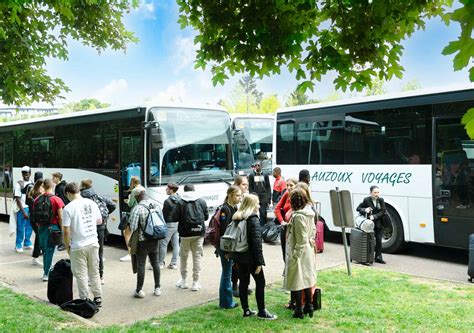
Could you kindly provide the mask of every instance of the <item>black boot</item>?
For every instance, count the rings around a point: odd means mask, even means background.
[[[233,285],[233,297],[239,298],[239,287],[237,283],[234,287]]]
[[[308,314],[310,318],[312,318],[314,313],[314,308],[312,304],[305,304],[304,309],[304,311],[303,309],[305,315]]]
[[[294,318],[304,319],[304,315],[303,310],[302,308],[295,308],[294,312],[292,316]]]

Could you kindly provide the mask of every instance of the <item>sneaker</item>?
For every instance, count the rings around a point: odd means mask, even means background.
[[[97,306],[98,307],[102,307],[102,298],[100,297],[95,297],[93,301]]]
[[[32,263],[35,267],[36,266],[42,267],[43,265],[40,260],[39,258],[33,258]]]
[[[161,294],[161,288],[159,287],[157,288],[155,288],[154,293],[155,296],[160,296]]]
[[[247,310],[244,310],[243,317],[249,317],[254,316],[258,313],[257,312],[249,309],[245,309]]]
[[[201,285],[196,281],[194,282],[193,282],[191,290],[194,291],[199,291],[201,287]]]
[[[137,298],[143,298],[145,297],[145,293],[141,290],[139,291],[135,291],[134,297],[135,296]]]
[[[177,287],[181,289],[187,289],[188,287],[186,282],[183,278],[182,280],[180,280],[176,283],[176,287]]]
[[[105,281],[103,277],[101,279],[100,277],[101,283],[101,285],[104,285],[105,283]]]
[[[178,268],[177,264],[170,264],[169,266],[168,264],[168,269],[177,270]]]
[[[272,314],[265,309],[260,314],[259,312],[257,316],[259,319],[268,320],[274,320],[278,318],[277,316]]]
[[[125,256],[120,258],[119,260],[122,262],[129,262],[131,261],[131,257],[130,254],[128,254]]]
[[[23,253],[24,252],[23,248],[15,248],[15,251],[18,253]]]
[[[165,267],[165,265],[164,264],[160,264],[159,266],[160,270],[164,269]]]
[[[32,249],[35,247],[32,245],[28,245],[30,246],[24,246],[24,249]]]
[[[47,282],[48,280],[48,275],[45,274],[44,276],[43,274],[42,281]]]

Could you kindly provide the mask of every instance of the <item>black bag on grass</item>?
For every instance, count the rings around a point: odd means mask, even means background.
[[[62,259],[57,262],[49,273],[48,283],[47,290],[47,296],[49,301],[54,304],[60,305],[73,299],[73,275],[71,269],[71,264],[69,259]]]
[[[273,222],[269,222],[263,227],[262,236],[263,241],[267,243],[275,243],[279,238],[280,234],[281,226],[276,224]]]
[[[92,300],[88,299],[82,300],[84,299],[76,299],[65,303],[60,306],[63,310],[71,312],[76,314],[84,318],[92,318],[99,310],[99,308]]]

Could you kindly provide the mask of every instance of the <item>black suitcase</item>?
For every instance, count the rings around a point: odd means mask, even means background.
[[[472,284],[474,281],[474,234],[471,234],[469,237],[469,256],[468,271],[469,279],[468,279]]]
[[[56,263],[52,269],[49,274],[48,281],[47,293],[48,299],[51,303],[59,305],[73,300],[73,275],[71,269],[71,264],[69,259],[61,259]]]
[[[351,261],[355,261],[362,264],[373,264],[374,260],[375,252],[375,236],[374,232],[367,233],[359,229],[353,228],[350,235],[350,257]]]

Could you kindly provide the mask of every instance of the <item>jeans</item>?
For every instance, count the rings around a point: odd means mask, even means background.
[[[239,277],[240,283],[239,287],[239,291],[241,303],[242,308],[244,311],[249,308],[248,301],[248,288],[250,281],[250,276],[251,274],[256,284],[256,289],[255,294],[257,305],[259,312],[262,312],[265,308],[264,290],[265,288],[265,279],[263,269],[263,267],[259,274],[255,274],[256,266],[238,262]]]
[[[220,258],[222,270],[220,282],[219,293],[219,304],[220,308],[233,308],[235,304],[233,300],[232,283],[231,284],[233,260],[231,259],[225,259],[225,253],[219,249],[217,249],[218,254]]]
[[[32,229],[31,224],[28,219],[24,219],[22,212],[21,211],[21,210],[17,212],[17,219],[16,248],[19,249],[23,248],[23,246],[31,246],[32,244],[30,240],[32,232]],[[29,209],[28,207],[24,207],[24,209],[27,215],[29,215]]]
[[[137,279],[136,292],[142,290],[144,282],[146,261],[147,256],[149,257],[151,266],[153,267],[154,280],[155,284],[155,288],[160,287],[160,270],[158,260],[158,240],[146,240],[138,242],[136,255],[137,259]]]
[[[49,273],[51,267],[56,246],[50,246],[49,241],[50,233],[49,226],[39,226],[39,237],[40,247],[43,252],[43,270],[46,277]],[[53,230],[59,230],[59,227],[57,225],[53,225],[50,227],[55,229]]]
[[[186,281],[187,275],[187,263],[189,252],[190,251],[192,252],[193,260],[193,282],[198,282],[199,280],[201,268],[201,262],[203,254],[203,245],[204,237],[200,236],[195,236],[191,237],[181,237],[180,260],[180,270],[182,279]]]
[[[88,246],[70,251],[71,269],[73,274],[76,279],[80,299],[84,299],[89,298],[89,289],[88,284],[90,281],[90,287],[93,294],[94,298],[102,297],[102,291],[99,273],[99,267],[98,244],[93,244]]]
[[[164,265],[165,263],[165,258],[169,242],[171,241],[172,247],[173,252],[172,257],[170,264],[177,265],[178,258],[179,254],[179,243],[178,224],[176,221],[171,223],[167,223],[168,230],[167,235],[165,239],[160,240],[159,245],[159,264]]]
[[[39,258],[39,257],[41,254],[39,236],[39,228],[37,224],[33,223],[31,223],[32,228],[35,234],[34,245],[34,247],[32,255],[33,258]]]
[[[99,272],[100,278],[103,278],[104,269],[103,260],[103,254],[105,235],[105,229],[100,229],[98,228],[97,230],[99,246]]]

